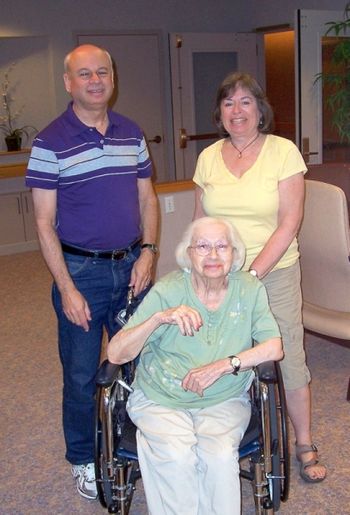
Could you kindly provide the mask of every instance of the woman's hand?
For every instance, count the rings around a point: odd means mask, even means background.
[[[132,360],[140,353],[147,339],[160,325],[165,324],[178,325],[179,329],[184,336],[193,336],[195,330],[197,332],[202,325],[202,320],[198,311],[185,305],[180,306],[155,313],[143,322],[136,326],[128,329],[127,326],[116,333],[107,346],[107,358],[113,363],[122,364]]]
[[[182,381],[182,386],[185,390],[189,390],[202,396],[205,389],[213,384],[217,380],[224,375],[233,373],[232,365],[229,358],[224,358],[213,362],[193,369],[188,372]],[[283,358],[282,342],[280,337],[275,337],[269,339],[264,342],[257,344],[253,347],[240,352],[237,355],[241,362],[241,371],[247,370],[264,362],[272,360],[277,361]]]
[[[164,311],[159,313],[159,320],[160,324],[178,325],[179,328],[182,335],[187,336],[194,336],[194,331],[198,331],[203,324],[201,316],[198,311],[188,306],[184,305],[181,305],[176,307],[168,309]]]
[[[199,396],[203,396],[204,389],[210,386],[218,379],[225,374],[232,373],[232,368],[227,358],[225,358],[214,362],[191,370],[187,373],[182,382],[182,386],[186,391],[188,390],[198,394]]]

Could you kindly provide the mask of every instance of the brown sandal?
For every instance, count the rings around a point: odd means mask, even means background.
[[[296,451],[296,457],[300,464],[300,475],[304,481],[311,483],[316,483],[320,482],[324,480],[326,476],[326,474],[321,478],[313,478],[309,476],[306,472],[306,468],[316,465],[320,462],[316,457],[306,462],[302,462],[301,455],[309,452],[313,452],[318,453],[318,450],[315,444],[307,445],[295,445]]]

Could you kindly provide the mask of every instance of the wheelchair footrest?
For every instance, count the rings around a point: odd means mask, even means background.
[[[117,451],[117,454],[119,458],[125,458],[125,459],[137,461],[138,457],[137,458],[137,453],[130,450],[131,449],[126,449],[122,447],[119,447]]]
[[[117,454],[123,457],[133,459],[137,459],[136,431],[136,427],[131,420],[128,415],[125,408],[125,404],[121,403],[123,407],[119,412],[119,428],[122,428],[122,435],[115,438],[115,449],[117,449]]]

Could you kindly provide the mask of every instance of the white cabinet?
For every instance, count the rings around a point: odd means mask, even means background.
[[[38,248],[37,234],[35,229],[34,210],[30,191],[21,191],[17,192],[0,194],[0,255],[21,252],[27,250],[33,250]]]
[[[21,200],[21,196],[20,192],[15,194],[1,195],[0,198],[0,245],[10,244],[25,240],[25,236],[23,218]]]

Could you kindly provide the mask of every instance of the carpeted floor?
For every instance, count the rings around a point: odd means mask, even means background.
[[[61,374],[56,345],[56,324],[50,301],[50,277],[37,251],[0,257],[0,378],[1,382],[0,475],[0,515],[50,515],[101,514],[106,513],[97,502],[86,500],[77,495],[69,467],[64,458],[64,446],[61,427]],[[299,478],[296,461],[292,455],[290,499],[282,507],[279,513],[286,515],[350,515],[350,445],[349,441],[350,419],[350,404],[345,399],[347,383],[350,373],[350,349],[337,343],[333,343],[307,334],[306,345],[309,365],[312,373],[313,410],[315,443],[320,447],[322,460],[328,465],[328,477],[325,482],[317,485],[306,484]],[[141,484],[136,491],[130,515],[147,515]],[[249,484],[243,480],[243,515],[254,514],[253,500]]]

